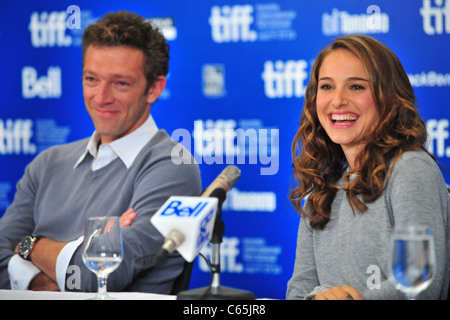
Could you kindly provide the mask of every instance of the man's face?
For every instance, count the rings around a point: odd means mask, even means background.
[[[145,122],[149,115],[150,106],[158,97],[165,85],[165,78],[161,75],[149,90],[145,92],[147,83],[144,71],[144,55],[141,50],[129,47],[98,47],[90,45],[85,53],[83,75],[83,85],[84,99],[87,110],[91,117],[96,130],[101,135],[101,144],[109,143],[132,132]]]

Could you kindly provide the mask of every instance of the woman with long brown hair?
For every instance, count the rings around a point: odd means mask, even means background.
[[[426,126],[418,112],[414,92],[404,68],[395,54],[382,43],[368,36],[345,36],[339,38],[320,52],[314,64],[305,95],[305,102],[298,131],[292,145],[293,166],[296,186],[291,193],[291,201],[302,217],[299,229],[296,259],[293,276],[288,284],[287,299],[311,298],[318,299],[398,299],[405,298],[387,278],[389,236],[395,226],[413,223],[426,225],[432,228],[435,240],[437,268],[433,283],[417,298],[430,299],[446,299],[448,290],[450,251],[449,232],[450,198],[443,178],[434,158],[425,148],[427,137]]]

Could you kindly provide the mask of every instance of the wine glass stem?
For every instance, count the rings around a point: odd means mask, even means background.
[[[98,276],[98,288],[97,299],[108,299],[109,297],[107,293],[107,276]]]

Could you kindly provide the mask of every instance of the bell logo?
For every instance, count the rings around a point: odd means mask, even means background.
[[[202,211],[206,206],[209,203],[205,202],[201,202],[197,203],[195,207],[185,206],[187,205],[181,206],[183,205],[182,201],[174,200],[173,199],[161,213],[160,215],[163,216],[170,216],[175,215],[179,217],[197,217]]]
[[[61,90],[61,71],[60,67],[54,66],[49,67],[47,71],[47,75],[43,75],[39,77],[37,72],[35,68],[30,66],[25,66],[22,70],[22,94],[25,99],[29,99],[37,97],[44,99],[49,98],[60,98],[62,93]]]
[[[209,221],[210,223],[211,219],[215,218],[215,214],[214,210],[210,210],[210,211],[202,221],[200,224],[200,231],[199,236],[197,240],[197,250],[200,251],[204,244],[208,242],[211,237],[211,233],[208,229]]]

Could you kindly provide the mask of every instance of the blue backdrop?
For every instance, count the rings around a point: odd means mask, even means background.
[[[295,0],[216,0],[204,1],[166,0],[130,1],[110,0],[33,1],[22,0],[0,2],[0,64],[3,75],[0,79],[0,217],[12,201],[16,184],[23,174],[25,166],[41,151],[51,146],[90,136],[93,128],[82,98],[81,73],[81,36],[84,28],[107,12],[125,9],[136,12],[151,20],[162,29],[171,47],[170,71],[167,87],[151,111],[158,125],[191,150],[200,166],[205,187],[230,163],[242,168],[242,177],[228,195],[223,214],[226,230],[225,238],[221,247],[222,285],[253,291],[257,297],[284,298],[287,282],[291,275],[295,256],[296,236],[299,219],[288,200],[291,177],[291,142],[296,131],[303,103],[304,92],[313,62],[319,51],[337,36],[354,33],[371,35],[388,45],[400,58],[416,91],[420,110],[429,130],[429,148],[437,157],[447,182],[450,178],[446,167],[450,167],[449,106],[450,80],[450,0],[367,0],[317,1]],[[191,288],[207,286],[210,280],[206,264],[198,258],[193,273]]]

